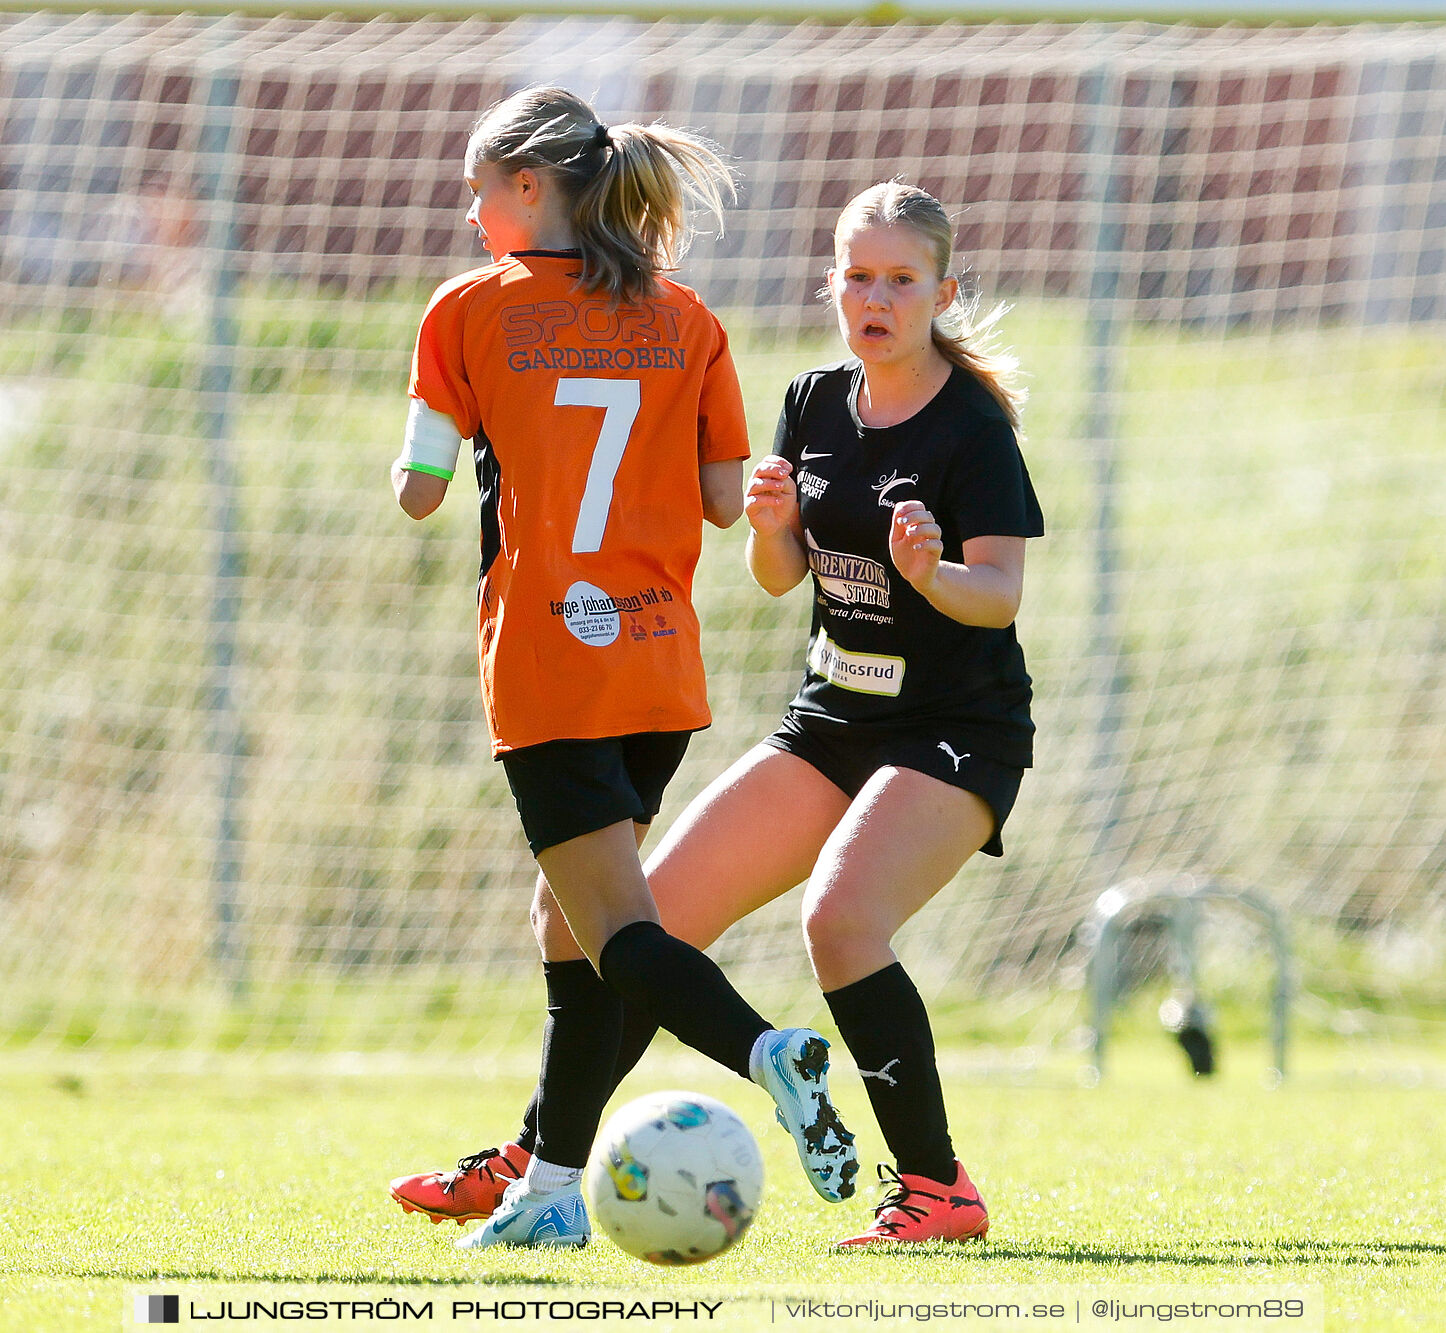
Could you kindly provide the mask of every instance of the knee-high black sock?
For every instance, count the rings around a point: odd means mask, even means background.
[[[613,1073],[613,1091],[639,1062],[658,1031],[658,1023],[634,1005],[624,1004],[624,1024]]]
[[[954,1157],[930,1024],[924,1003],[901,964],[896,963],[824,996],[842,1037],[858,1065],[877,1120],[900,1173],[921,1175],[933,1180],[954,1180]]]
[[[581,1169],[586,1162],[604,1105],[613,1088],[613,1074],[623,1026],[622,1004],[586,960],[543,963],[548,999],[548,1015],[544,1030],[538,1105],[535,1109],[535,1143],[531,1149],[547,1162]]]
[[[655,922],[637,921],[619,930],[605,945],[600,956],[600,973],[626,1005],[636,1007],[685,1043],[748,1079],[749,1057],[756,1039],[771,1026],[742,999],[713,961],[703,952],[668,934]]]
[[[614,1066],[610,1095],[640,1060],[658,1030],[658,1025],[634,1006],[624,1005],[622,1033]],[[541,1086],[539,1082],[524,1113],[522,1128],[515,1141],[529,1152],[535,1152],[538,1139],[537,1124],[538,1107],[541,1097]],[[570,1021],[570,1015],[561,1021]],[[549,1009],[549,1022],[553,1021]]]

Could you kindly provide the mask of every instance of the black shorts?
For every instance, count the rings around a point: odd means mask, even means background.
[[[813,725],[790,709],[775,732],[763,742],[806,761],[852,799],[881,767],[892,766],[917,771],[978,795],[991,809],[995,822],[994,832],[980,850],[993,857],[1003,856],[1001,832],[1016,800],[1024,770],[970,753],[967,742],[951,732],[947,723],[921,730],[891,730],[860,724]]]
[[[503,753],[501,759],[532,854],[627,819],[643,824],[650,823],[660,809],[664,791],[683,759],[692,735],[691,731],[642,733],[614,738],[551,741]]]

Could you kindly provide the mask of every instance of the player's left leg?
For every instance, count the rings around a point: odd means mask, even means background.
[[[547,1004],[539,1084],[525,1111],[522,1128],[514,1141],[461,1158],[455,1168],[397,1177],[390,1184],[390,1196],[408,1212],[423,1212],[433,1223],[491,1218],[511,1183],[529,1173],[536,1183],[549,1176],[571,1185],[585,1164],[593,1127],[588,1107],[605,1100],[651,1039],[656,1027],[640,1015],[627,1013],[578,948],[543,874],[538,874],[530,920],[541,952]],[[547,1105],[548,1133],[546,1146],[539,1147],[543,1102]],[[648,825],[635,823],[635,841],[641,846]],[[602,1057],[614,1047],[620,1052],[611,1066]],[[560,1178],[554,1168],[566,1168]],[[628,1061],[620,1072],[615,1065]]]
[[[435,1222],[490,1217],[500,1204],[504,1189],[521,1173],[567,1185],[586,1159],[592,1107],[601,1088],[603,1100],[643,1054],[657,1026],[634,1007],[624,1009],[578,945],[544,873],[538,873],[530,917],[541,954],[547,1001],[540,1080],[525,1112],[516,1141],[463,1158],[455,1170],[400,1177],[392,1182],[391,1194],[406,1210],[424,1212]],[[690,733],[644,733],[593,743],[559,742],[510,756],[508,777],[534,851],[632,816],[635,843],[640,847],[689,744]],[[604,1056],[614,1046],[618,1053],[610,1066]]]
[[[835,1021],[858,1066],[878,1122],[898,1169],[888,1174],[894,1186],[878,1209],[872,1226],[842,1244],[982,1237],[989,1225],[986,1209],[954,1154],[927,1010],[911,980],[893,952],[891,942],[898,929],[927,903],[995,833],[995,813],[979,796],[917,771],[886,766],[866,784],[823,849],[804,898],[804,930],[811,961]]]

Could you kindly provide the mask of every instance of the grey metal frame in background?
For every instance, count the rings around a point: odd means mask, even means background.
[[[1079,932],[1088,952],[1086,971],[1091,1017],[1091,1058],[1096,1075],[1103,1075],[1111,1021],[1121,995],[1118,946],[1123,928],[1148,912],[1164,916],[1170,926],[1172,968],[1177,984],[1194,996],[1197,992],[1196,939],[1201,909],[1215,903],[1240,910],[1264,923],[1275,964],[1275,980],[1269,997],[1272,1073],[1277,1079],[1285,1076],[1292,978],[1290,945],[1285,922],[1279,909],[1255,891],[1195,879],[1187,875],[1163,880],[1132,879],[1115,884],[1099,895]]]

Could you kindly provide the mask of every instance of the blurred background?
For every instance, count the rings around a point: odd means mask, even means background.
[[[760,455],[790,376],[843,353],[817,292],[840,205],[873,181],[899,177],[933,191],[955,215],[965,285],[1013,307],[1002,328],[1029,376],[1024,447],[1050,530],[1032,546],[1020,633],[1035,681],[1038,745],[1001,862],[979,858],[899,938],[956,1061],[1030,1071],[1097,1067],[1102,1025],[1140,1015],[1165,1053],[1154,1004],[1188,1050],[1192,1023],[1245,1063],[1278,1069],[1284,998],[1303,1064],[1334,1074],[1446,1082],[1446,24],[1323,2],[1248,13],[1119,5],[1108,23],[1057,20],[1045,5],[988,23],[933,12],[660,18],[535,12],[504,18],[0,13],[0,1042],[12,1048],[421,1052],[534,1050],[541,986],[525,911],[534,870],[485,732],[475,678],[476,509],[466,471],[435,520],[416,526],[395,508],[386,473],[401,439],[412,336],[431,288],[483,259],[463,222],[462,147],[480,109],[529,82],[563,82],[611,120],[662,120],[708,134],[737,162],[741,198],[723,237],[700,237],[681,272],[730,327]],[[697,581],[716,724],[695,742],[662,819],[774,725],[801,672],[807,594],[775,602],[750,584],[737,531],[710,535]],[[794,895],[735,929],[713,950],[755,1004],[799,1022],[824,1014],[805,967]]]

